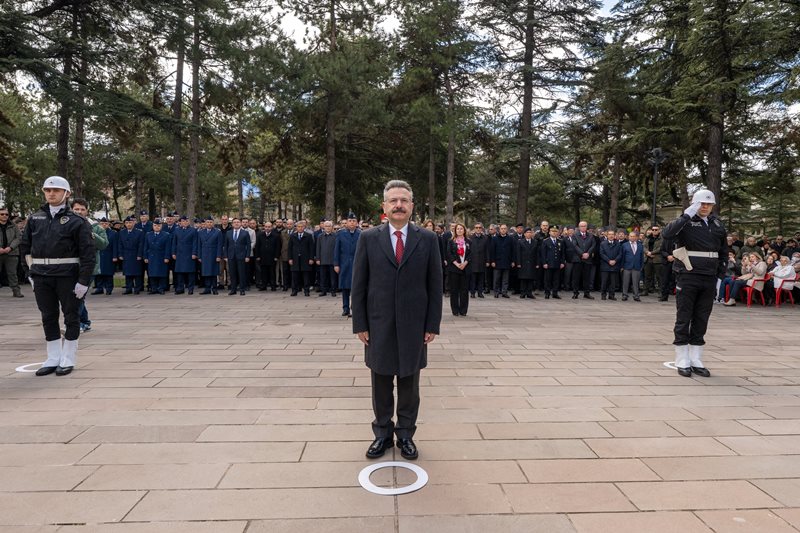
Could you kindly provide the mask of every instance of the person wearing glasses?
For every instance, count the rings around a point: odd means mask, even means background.
[[[20,288],[17,274],[19,259],[19,249],[21,234],[16,224],[10,220],[10,211],[3,206],[0,210],[0,268],[5,268],[9,285],[12,290],[13,297],[20,298],[24,297]]]

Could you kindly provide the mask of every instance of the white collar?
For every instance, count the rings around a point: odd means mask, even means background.
[[[48,205],[50,212],[51,216],[55,216],[58,212],[65,208],[66,204],[67,203],[63,203],[58,206],[49,206],[49,203]]]
[[[406,237],[408,233],[409,224],[407,222],[399,231],[401,231],[403,237]],[[393,236],[396,231],[398,231],[393,225],[392,227],[391,223],[388,223],[389,225],[390,231]]]

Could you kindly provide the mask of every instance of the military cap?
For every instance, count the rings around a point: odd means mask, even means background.
[[[181,215],[183,216],[180,216],[179,220],[189,220],[189,218],[185,215]]]
[[[153,224],[162,224],[162,220],[160,218],[156,218],[153,220]]]
[[[351,211],[349,211],[347,215],[347,219],[353,219],[357,220],[359,218]]]
[[[136,220],[134,216],[132,215],[128,215],[124,220],[124,222],[133,221],[135,221]]]
[[[144,209],[142,210],[141,210],[139,214],[142,215],[148,215],[148,211]]]

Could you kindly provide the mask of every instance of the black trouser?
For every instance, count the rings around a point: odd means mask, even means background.
[[[247,264],[243,258],[238,259],[229,259],[227,263],[230,279],[230,291],[245,291],[248,284],[248,279]]]
[[[713,306],[713,302],[716,297],[716,276],[710,275],[684,274],[677,276],[676,282],[676,304],[677,312],[674,330],[674,345],[705,345],[704,336],[707,330],[708,322]]]
[[[251,257],[249,262],[245,263],[245,271],[246,275],[245,282],[245,288],[249,289],[251,285],[255,284],[256,278],[256,268],[255,263],[253,258]]]
[[[394,415],[394,376],[388,376],[377,374],[373,370],[371,374],[372,380],[372,399],[375,418],[372,424],[373,431],[376,438],[391,438],[393,433],[399,438],[413,438],[415,431],[420,402],[419,389],[419,371],[409,376],[397,378],[397,424],[393,423],[392,419]]]
[[[166,290],[168,277],[148,277],[150,284],[151,289],[150,290],[151,293],[159,292],[163,292]]]
[[[567,262],[564,271],[562,286],[563,290],[571,291],[575,287],[573,280],[574,267],[575,263]]]
[[[291,271],[291,283],[292,291],[298,291],[302,289],[306,292],[310,291],[312,280],[312,271],[304,271],[300,272],[296,271]]]
[[[533,291],[534,279],[520,279],[521,290],[521,295],[532,296]]]
[[[143,282],[143,276],[131,276],[125,275],[125,292],[132,290],[137,293],[142,290]]]
[[[656,292],[656,288],[662,277],[662,273],[661,271],[662,267],[661,263],[654,263],[652,260],[645,263],[644,273],[645,275],[645,290],[649,292]]]
[[[509,285],[513,293],[519,292],[519,282],[517,274],[517,268],[515,267],[509,271]]]
[[[509,278],[509,269],[494,268],[494,292],[497,294],[507,294],[508,290]]]
[[[469,293],[481,292],[481,294],[484,290],[485,284],[485,272],[473,272],[468,276],[470,276],[469,285]]]
[[[73,292],[78,279],[76,276],[55,277],[51,276],[41,276],[33,274],[35,299],[42,316],[42,323],[46,340],[51,341],[61,339],[60,324],[60,315],[62,310],[64,315],[65,331],[64,338],[69,341],[78,339],[80,331],[80,324],[79,315],[80,301]]]
[[[95,285],[96,289],[100,290],[104,290],[107,294],[111,294],[113,287],[113,275],[96,275],[95,278]]]
[[[544,288],[545,294],[551,294],[549,293],[557,294],[559,290],[560,276],[560,268],[556,267],[551,267],[544,270]]]
[[[585,262],[574,263],[572,274],[572,289],[574,293],[578,293],[582,289],[584,293],[589,295],[591,288],[592,264]]]
[[[335,293],[338,284],[337,275],[334,270],[333,265],[319,265],[319,277],[321,290],[325,293],[329,291]]]
[[[486,268],[485,277],[484,281],[485,281],[485,292],[493,290],[494,284],[494,273],[495,269],[490,266]],[[476,291],[477,289],[480,287],[476,287]]]
[[[661,297],[668,297],[672,291],[673,285],[673,276],[672,263],[667,263],[663,265],[661,275]]]
[[[194,272],[175,272],[175,289],[178,293],[184,291],[185,286],[188,290],[193,291],[195,287],[195,280],[196,276]]]
[[[292,278],[291,265],[290,266],[287,260],[282,263],[283,269],[283,289],[287,289],[293,286]]]
[[[269,286],[276,289],[276,277],[275,273],[276,261],[267,261],[259,264],[258,275],[259,276],[258,283],[258,288],[265,288]]]
[[[470,275],[464,272],[458,273],[449,272],[449,281],[450,301],[451,311],[455,314],[467,315],[469,302],[468,283],[467,277]]]
[[[608,293],[613,298],[615,293],[616,280],[619,274],[618,272],[614,272],[602,271],[601,274],[601,293],[604,294]]]
[[[535,290],[541,290],[545,288],[545,281],[544,283],[546,269],[540,268],[536,270],[535,276]]]
[[[345,311],[349,312],[350,310],[350,293],[351,289],[341,289],[342,295],[343,311]]]

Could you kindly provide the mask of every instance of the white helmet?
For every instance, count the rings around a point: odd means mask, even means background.
[[[68,182],[65,178],[58,176],[51,176],[46,179],[41,189],[49,188],[58,189],[62,189],[71,192],[70,186]]]
[[[701,189],[694,193],[692,199],[692,203],[705,203],[716,204],[714,193],[707,189]]]

